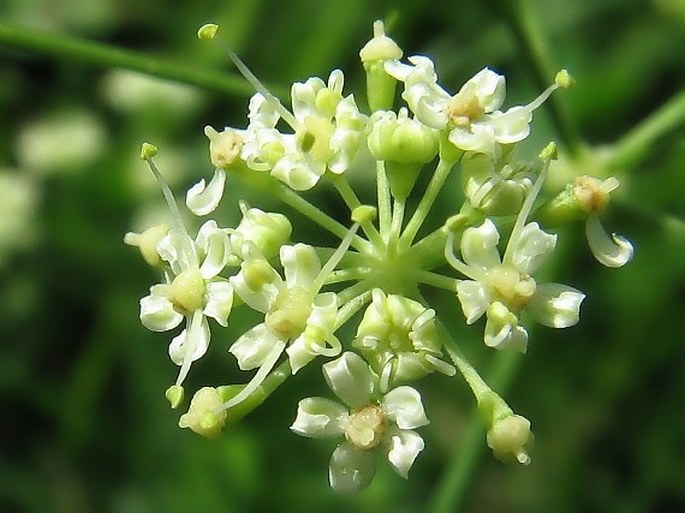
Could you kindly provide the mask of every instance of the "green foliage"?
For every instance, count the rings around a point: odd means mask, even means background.
[[[685,508],[685,483],[681,476],[685,352],[679,322],[685,303],[685,169],[685,111],[677,102],[665,130],[652,137],[632,139],[629,147],[611,145],[680,92],[684,83],[685,15],[681,0],[581,2],[528,1],[551,64],[571,70],[577,87],[560,96],[553,118],[540,109],[529,147],[538,149],[553,137],[578,151],[583,165],[620,175],[622,183],[606,223],[630,237],[637,249],[633,263],[615,272],[604,272],[587,251],[561,251],[554,265],[567,269],[563,279],[589,294],[579,326],[561,332],[538,328],[524,360],[507,355],[498,360],[456,322],[447,325],[477,367],[486,370],[517,411],[525,411],[538,435],[530,468],[504,466],[485,453],[484,430],[463,391],[440,376],[431,376],[423,395],[433,423],[421,432],[429,443],[406,483],[387,469],[380,469],[372,488],[353,498],[338,496],[328,488],[324,468],[334,446],[311,443],[288,431],[300,397],[325,394],[316,368],[302,370],[303,379],[285,384],[270,403],[210,442],[176,426],[178,412],[170,411],[163,393],[177,369],[167,358],[167,339],[148,332],[138,322],[137,302],[153,277],[140,258],[121,242],[124,233],[157,217],[156,210],[139,208],[162,200],[137,153],[143,139],[165,148],[157,162],[176,190],[185,189],[210,170],[202,127],[232,125],[244,118],[250,88],[233,87],[234,95],[158,81],[132,86],[131,77],[81,58],[67,59],[0,45],[0,169],[26,178],[36,190],[27,236],[15,245],[0,246],[0,406],[0,511],[110,512],[379,511],[457,511],[457,500],[466,511],[676,511]],[[0,6],[3,22],[79,36],[209,71],[233,73],[221,51],[196,41],[195,29],[210,18],[220,24],[227,40],[262,80],[276,88],[341,66],[353,90],[364,91],[364,74],[356,53],[370,36],[370,23],[381,16],[406,51],[430,55],[440,68],[441,82],[454,90],[484,64],[506,72],[514,89],[508,94],[514,104],[541,89],[510,1],[445,2],[429,7],[418,1],[384,2],[250,1],[167,3],[143,0],[133,6],[120,2],[13,0]],[[188,381],[221,374],[240,380],[236,367],[227,369],[226,349],[234,340],[217,338]],[[432,299],[449,320],[458,307],[454,296],[438,292]],[[565,243],[583,248],[581,226],[569,227]],[[304,222],[293,230],[324,242],[326,236]],[[267,210],[270,205],[254,192],[230,191]],[[255,318],[231,318],[236,336],[254,324]],[[314,191],[334,209],[343,210],[331,190]],[[236,224],[239,211],[223,211],[225,224]],[[447,214],[449,198],[443,195],[438,206]],[[585,154],[574,134],[581,134],[589,149]],[[570,120],[560,135],[558,121]],[[612,159],[612,147],[624,152]]]

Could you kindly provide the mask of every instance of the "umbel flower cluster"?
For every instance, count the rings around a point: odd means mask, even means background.
[[[372,38],[359,52],[368,82],[366,103],[345,92],[343,72],[334,69],[326,80],[317,77],[293,84],[287,105],[273,96],[229,49],[229,56],[258,92],[249,101],[247,128],[205,128],[214,175],[208,183],[204,179],[186,191],[185,206],[203,221],[197,232],[186,227],[174,196],[153,162],[157,149],[146,142],[140,153],[157,179],[171,211],[172,222],[124,237],[162,277],[139,302],[141,323],[151,331],[170,332],[169,357],[180,368],[175,382],[165,393],[173,409],[184,405],[184,383],[193,363],[205,355],[218,329],[227,328],[220,338],[231,341],[229,351],[247,376],[243,383],[207,386],[195,391],[178,425],[210,438],[263,403],[285,381],[310,364],[320,364],[331,396],[302,398],[290,428],[295,434],[311,438],[333,438],[340,440],[329,461],[329,482],[336,491],[353,492],[368,486],[380,458],[405,479],[425,443],[418,430],[429,423],[417,384],[427,374],[464,375],[486,420],[488,446],[500,460],[530,463],[531,422],[516,413],[479,377],[422,294],[428,286],[443,289],[455,297],[453,309],[461,308],[464,322],[481,332],[484,344],[496,350],[527,351],[531,323],[559,329],[576,325],[584,294],[571,286],[540,281],[535,277],[558,245],[554,227],[583,218],[590,250],[601,264],[619,268],[632,258],[632,247],[626,239],[606,233],[598,221],[619,181],[580,175],[554,198],[540,198],[547,174],[553,172],[556,149],[552,142],[532,162],[518,158],[515,146],[528,137],[533,114],[557,88],[571,85],[569,73],[560,71],[551,86],[529,104],[505,109],[505,77],[485,67],[453,93],[439,84],[433,61],[423,55],[404,59],[401,48],[385,34],[383,22],[377,21]],[[237,198],[243,217],[235,227],[225,227],[208,217],[221,203],[227,180],[236,179],[274,197],[340,239],[338,247],[324,248],[293,240],[293,221],[280,212],[266,212]],[[349,209],[349,217],[337,220],[302,195],[325,180],[334,186]],[[362,204],[350,178],[350,169],[375,176],[377,205]],[[449,215],[430,231],[424,225],[442,189],[453,201]],[[261,320],[242,334],[231,330],[231,318],[247,308],[258,312]],[[201,39],[214,39],[218,26],[206,25],[197,33]],[[459,180],[447,181],[450,173],[459,173]],[[413,212],[404,211],[411,196]],[[398,91],[403,103],[395,107]]]

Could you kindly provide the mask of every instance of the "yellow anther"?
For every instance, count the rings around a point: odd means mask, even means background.
[[[558,156],[556,143],[552,141],[539,153],[539,158],[543,160],[557,160]]]
[[[149,160],[156,156],[158,152],[158,149],[155,145],[145,142],[141,145],[140,156],[141,160]]]
[[[371,222],[375,220],[377,216],[377,208],[369,205],[361,205],[353,210],[351,214],[351,219],[353,222],[363,224],[361,223]]]
[[[219,27],[217,24],[208,23],[199,28],[197,32],[197,35],[200,40],[211,40],[215,37]]]
[[[566,69],[562,69],[556,74],[555,78],[555,82],[558,86],[562,88],[567,89],[574,85],[575,82],[573,78]]]

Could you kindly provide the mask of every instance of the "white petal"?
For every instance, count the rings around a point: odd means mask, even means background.
[[[222,280],[220,281],[211,281],[206,284],[207,303],[203,311],[204,315],[211,317],[215,320],[222,326],[227,327],[227,320],[232,308],[233,302],[233,289],[228,282]]]
[[[499,349],[511,348],[526,353],[528,336],[527,332],[523,327],[518,325],[518,319],[501,303],[495,302],[488,308],[486,325],[484,335],[484,341],[487,346]]]
[[[182,233],[175,229],[171,229],[158,243],[156,247],[158,253],[162,259],[168,262],[173,272],[177,275],[192,266],[197,265],[197,259],[195,254],[188,254],[195,251],[194,242],[184,233]]]
[[[182,365],[187,352],[191,362],[195,361],[202,357],[207,351],[210,340],[210,330],[206,318],[203,317],[201,322],[196,324],[197,329],[185,329],[177,336],[172,340],[169,346],[169,354],[172,361],[177,365]]]
[[[534,296],[525,309],[538,323],[554,328],[565,328],[575,325],[579,319],[579,310],[581,303],[585,298],[585,294],[571,287],[565,285],[553,283],[550,283],[537,286]]]
[[[375,455],[370,451],[360,451],[355,449],[348,443],[343,443],[336,448],[331,457],[329,467],[329,481],[332,488],[338,492],[347,493],[353,493],[358,492],[367,487],[373,479],[376,471],[377,464]]]
[[[530,132],[530,128],[529,124],[532,119],[532,111],[526,107],[517,106],[510,109],[503,113],[497,112],[485,116],[482,122],[492,128],[496,142],[503,144],[511,144],[522,141],[527,138]]]
[[[204,252],[205,257],[200,268],[200,272],[205,279],[210,279],[217,275],[223,270],[232,254],[229,237],[225,231],[219,228],[214,220],[210,220],[203,224],[198,232],[196,240],[196,244]]]
[[[291,430],[300,435],[312,438],[328,438],[344,435],[344,427],[348,418],[348,412],[346,408],[339,404],[331,400],[319,397],[310,397],[299,401],[296,419],[290,428]]]
[[[540,229],[537,223],[533,222],[524,226],[520,236],[514,248],[513,258],[513,262],[517,269],[521,272],[531,275],[542,265],[555,248],[557,239],[557,235],[547,233]]]
[[[400,386],[387,393],[381,400],[381,406],[386,416],[396,424],[401,429],[412,429],[429,423],[424,410],[419,392],[409,386]]]
[[[469,266],[485,270],[496,266],[500,264],[500,257],[497,245],[499,242],[499,234],[496,226],[490,219],[486,219],[481,226],[474,228],[472,227],[465,230],[461,240],[460,247],[463,260]]]
[[[394,470],[401,476],[406,479],[409,471],[419,453],[424,449],[425,445],[422,437],[415,432],[410,430],[397,430],[392,430],[388,433],[389,447],[387,457]]]
[[[470,129],[459,127],[452,128],[448,136],[449,141],[458,148],[467,151],[472,151],[491,155],[495,153],[496,146],[495,133],[494,128],[486,123],[479,123],[475,122],[471,124]]]
[[[143,325],[152,331],[161,332],[172,329],[179,325],[184,317],[174,309],[172,303],[165,297],[155,294],[157,287],[152,287],[150,295],[141,298],[140,303],[140,318]]]
[[[219,203],[223,194],[226,175],[224,169],[216,168],[214,175],[208,186],[203,178],[188,190],[186,197],[186,205],[196,216],[203,216],[208,214],[215,210]]]
[[[602,226],[598,218],[593,216],[588,218],[586,222],[586,232],[588,243],[593,254],[600,263],[608,267],[615,268],[621,267],[630,261],[633,257],[634,249],[631,243],[625,238],[616,234],[612,234],[610,238]]]
[[[266,324],[262,323],[249,330],[236,340],[228,351],[235,356],[241,370],[250,370],[261,366],[265,359],[270,353],[275,344],[282,341],[269,331]]]
[[[286,155],[277,162],[271,170],[271,175],[287,185],[295,191],[304,191],[313,188],[318,182],[322,174],[324,174],[326,167],[325,163],[316,163],[316,165],[291,155]]]
[[[287,245],[281,247],[280,252],[280,259],[283,266],[286,282],[289,287],[300,287],[308,291],[321,269],[320,261],[313,247],[305,244],[299,243],[293,246]]]
[[[486,311],[489,305],[490,299],[489,294],[486,287],[479,282],[468,280],[462,280],[457,283],[457,294],[468,325],[472,324],[482,316]]]
[[[318,353],[314,351],[309,342],[304,335],[300,335],[290,343],[286,350],[290,364],[292,376],[294,375],[318,356]]]
[[[241,270],[237,275],[229,277],[229,281],[235,292],[245,303],[253,309],[263,313],[267,312],[275,300],[280,290],[283,286],[282,280],[278,274],[270,265],[266,260],[263,260],[265,270],[271,269],[265,281],[259,289],[255,290],[249,287],[245,277],[244,269],[251,265],[249,256],[241,265]]]
[[[346,404],[352,408],[366,406],[371,402],[375,387],[376,378],[365,361],[357,353],[345,352],[337,359],[322,366],[324,376],[329,386],[338,397]]]
[[[492,112],[500,107],[503,103],[506,92],[505,76],[500,75],[486,67],[481,70],[464,84],[459,92],[464,91],[471,84],[475,85],[475,93],[479,102],[486,112]]]

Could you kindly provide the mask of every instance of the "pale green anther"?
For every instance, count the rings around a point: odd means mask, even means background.
[[[353,222],[363,224],[363,223],[372,222],[376,219],[377,215],[377,208],[369,205],[361,205],[353,210],[351,214],[351,219]]]
[[[229,128],[221,132],[217,132],[212,126],[206,126],[204,132],[210,142],[209,146],[210,160],[215,167],[219,168],[226,169],[239,159],[241,150],[243,145],[243,137],[235,130]]]
[[[169,402],[172,409],[176,409],[182,401],[184,397],[184,388],[180,385],[172,385],[165,391],[165,396]]]
[[[562,69],[556,74],[555,79],[555,83],[560,87],[566,89],[570,88],[574,85],[575,81],[568,71],[566,69]]]
[[[169,287],[169,300],[176,306],[188,312],[192,312],[203,308],[205,301],[205,282],[203,277],[198,268],[189,268],[175,277]]]
[[[342,99],[342,94],[326,87],[319,90],[316,96],[314,104],[317,110],[331,118],[335,115],[336,108]]]
[[[210,40],[214,39],[219,28],[219,25],[211,23],[209,23],[200,27],[197,32],[197,37],[201,40]]]
[[[539,153],[539,158],[543,160],[555,160],[558,158],[557,147],[556,143],[552,141]]]
[[[242,271],[246,285],[253,291],[260,291],[264,285],[272,282],[274,277],[274,271],[267,261],[262,259],[252,259],[244,262],[242,269]]]
[[[155,145],[145,142],[141,145],[140,156],[141,160],[149,160],[155,157],[158,153],[158,149]]]

